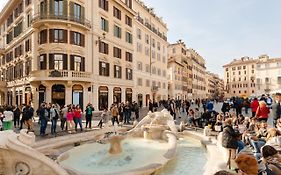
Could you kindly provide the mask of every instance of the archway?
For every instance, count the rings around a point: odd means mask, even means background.
[[[138,94],[138,103],[141,108],[143,105],[143,95],[142,94]]]
[[[150,94],[146,94],[146,106],[150,105],[149,104],[150,98]]]
[[[72,104],[77,105],[78,105],[82,108],[80,109],[83,109],[83,87],[80,85],[74,85],[72,88]]]
[[[98,101],[99,107],[98,105],[99,110],[101,110],[105,108],[108,108],[108,87],[104,86],[100,86],[98,91],[99,97],[98,99],[99,103]]]
[[[126,103],[127,101],[131,103],[132,103],[132,89],[130,88],[126,88]]]
[[[119,87],[115,87],[113,90],[113,102],[118,104],[121,103],[121,88]]]
[[[57,104],[61,105],[59,106],[64,106],[65,104],[65,86],[60,84],[56,84],[52,86],[52,103]]]

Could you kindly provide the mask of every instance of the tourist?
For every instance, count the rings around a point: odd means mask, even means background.
[[[57,120],[58,122],[59,116],[59,112],[55,105],[53,104],[50,110],[51,127],[51,134],[56,136],[57,133],[56,132]]]
[[[114,126],[115,120],[119,126],[118,115],[118,109],[117,104],[113,104],[112,108],[111,109],[111,113],[112,119],[111,117],[112,122],[112,126]],[[128,122],[129,123],[128,119],[129,120],[126,115],[129,115],[125,113],[128,111],[124,112],[125,114],[125,124],[127,120]],[[126,106],[125,107],[126,109]]]
[[[257,175],[258,173],[258,163],[256,159],[252,155],[244,154],[239,154],[235,160],[236,163],[238,168],[238,174],[241,175]]]
[[[230,108],[228,101],[224,101],[222,106],[221,110],[225,116],[226,112],[229,112]]]
[[[281,93],[276,93],[275,98],[275,102],[272,106],[272,110],[273,122],[274,127],[277,127],[277,120],[281,118],[281,108],[280,104],[281,100]]]
[[[256,127],[257,125],[257,130],[253,136],[251,137],[250,138],[250,142],[254,149],[254,154],[258,156],[257,157],[259,156],[260,150],[263,145],[265,145],[267,136],[267,123],[264,122],[259,125],[257,123]]]
[[[7,107],[3,114],[4,116],[3,122],[4,130],[10,130],[12,129],[12,125],[13,115],[14,115],[12,111],[12,107],[10,106],[8,107]]]
[[[118,111],[119,115],[117,116],[119,116],[118,121],[119,119],[119,122],[123,123],[124,117],[123,113],[124,115],[123,109],[124,111],[124,103],[122,102],[123,103],[119,103],[118,107]],[[106,109],[107,111],[107,108],[103,108]]]
[[[187,119],[187,123],[191,128],[191,126],[195,126],[194,123],[194,116],[195,114],[193,110],[194,109],[190,109],[188,112]]]
[[[87,126],[89,125],[90,130],[92,127],[92,117],[94,109],[94,107],[90,104],[88,104],[85,111],[86,115],[86,127],[85,128],[89,127]]]
[[[131,107],[129,102],[127,101],[123,109],[124,114],[125,118],[124,123],[126,124],[130,124],[131,114]],[[119,122],[117,119],[118,123],[119,125]],[[114,107],[116,106],[115,104]]]
[[[214,107],[214,105],[212,101],[210,100],[207,104],[207,106],[206,107],[209,112],[213,111]]]
[[[71,106],[70,107],[69,105],[68,110],[66,114],[67,124],[67,129],[70,134],[72,129],[74,125],[73,119],[74,121],[74,115],[73,110]]]
[[[266,168],[261,170],[264,171],[268,173],[268,175],[272,172],[275,175],[281,175],[281,156],[275,148],[269,145],[264,145],[261,150],[262,158],[262,162],[264,163],[265,167]]]
[[[14,117],[13,121],[14,119],[14,128],[20,127],[20,119],[21,111],[18,106],[19,105],[16,105],[13,111]]]
[[[270,111],[269,112],[269,108],[267,107],[265,102],[264,101],[260,101],[259,103],[259,107],[257,108],[256,115],[255,117],[257,118],[259,122],[263,122],[261,121],[267,122],[269,115],[268,115]]]
[[[22,118],[22,122],[25,124],[28,129],[28,131],[32,131],[32,122],[33,114],[34,112],[32,107],[29,106],[31,105],[26,105],[26,106],[23,110]]]
[[[47,123],[49,119],[49,113],[46,107],[46,104],[44,103],[42,103],[40,107],[37,111],[38,117],[39,115],[40,125],[40,136],[45,136],[46,132]]]
[[[63,131],[65,127],[67,131],[68,127],[67,129],[67,117],[68,107],[69,106],[65,105],[64,106],[61,110],[60,120],[61,122],[61,126],[60,124],[61,128],[62,132]]]
[[[102,126],[104,122],[105,123],[107,119],[108,115],[108,112],[106,108],[104,108],[101,114],[101,118],[98,124],[98,128],[99,126],[102,130]]]
[[[171,115],[172,115],[174,120],[176,120],[176,108],[174,100],[171,100],[169,106],[169,110]]]
[[[75,109],[74,110],[74,116],[75,130],[77,133],[77,125],[79,124],[81,132],[82,130],[83,132],[82,123],[82,111],[80,107],[80,105],[77,105]]]
[[[153,104],[151,100],[149,100],[149,111],[154,112],[153,108]]]
[[[250,105],[252,112],[252,117],[255,117],[256,115],[257,108],[259,107],[259,103],[257,98],[254,98],[251,104]]]
[[[133,107],[135,115],[135,118],[138,122],[139,118],[139,107],[138,103],[134,102],[133,105]]]

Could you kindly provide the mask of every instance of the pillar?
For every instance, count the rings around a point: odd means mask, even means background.
[[[113,105],[114,100],[113,102],[113,87],[112,86],[108,86],[108,106],[110,107],[112,103]]]
[[[52,86],[48,85],[44,86],[46,87],[46,103],[51,103],[52,95]]]
[[[93,105],[96,111],[97,110],[98,111],[99,110],[98,107],[98,97],[99,99],[98,94],[98,88],[100,87],[96,86],[95,87],[92,83],[92,89],[91,87],[92,92],[90,92],[92,95],[91,100],[90,100]]]
[[[121,102],[124,102],[125,104],[126,100],[126,88],[124,87],[122,88],[121,89],[121,93],[122,91],[121,98]]]
[[[12,89],[12,104],[10,105],[15,105],[16,103],[16,89],[14,86]]]
[[[65,104],[68,104],[66,105],[71,104],[72,104],[72,94],[73,96],[72,90],[72,86],[68,85],[66,86],[65,87]]]

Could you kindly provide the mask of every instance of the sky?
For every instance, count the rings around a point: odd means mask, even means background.
[[[184,41],[187,47],[195,49],[206,61],[206,65],[208,70],[223,76],[223,70],[222,66],[235,59],[245,56],[256,58],[260,55],[267,54],[271,57],[281,57],[281,9],[281,0],[271,0],[269,1],[261,0],[177,0],[142,0],[149,6],[154,8],[157,15],[162,17],[167,24],[169,29],[168,36],[168,42],[173,43],[180,39]],[[0,9],[2,9],[7,0],[0,0]]]

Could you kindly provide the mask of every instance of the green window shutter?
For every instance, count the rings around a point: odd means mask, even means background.
[[[68,70],[68,60],[67,57],[68,59],[67,54],[63,54],[63,70]]]
[[[54,0],[49,0],[49,14],[50,16],[54,16]]]
[[[49,70],[53,70],[54,68],[54,54],[49,54]]]
[[[70,55],[70,70],[74,70],[74,55]]]
[[[68,2],[69,1],[65,0],[63,2],[63,17],[67,19],[68,15]]]

